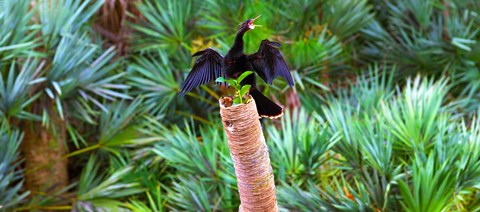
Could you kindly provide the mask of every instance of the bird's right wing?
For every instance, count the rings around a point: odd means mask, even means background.
[[[252,67],[263,80],[269,84],[272,84],[272,82],[276,77],[280,76],[284,78],[290,86],[294,86],[294,82],[290,72],[282,55],[278,49],[281,45],[279,43],[270,41],[266,39],[261,42],[260,48],[257,53],[247,55],[247,59]]]
[[[222,70],[222,62],[223,56],[211,48],[207,48],[196,53],[191,56],[200,56],[196,61],[192,69],[188,75],[185,81],[182,85],[180,89],[180,94],[184,95],[189,92],[194,88],[198,86],[206,84],[216,79],[221,76],[225,76]]]

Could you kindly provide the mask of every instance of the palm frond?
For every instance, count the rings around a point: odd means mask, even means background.
[[[342,51],[341,44],[336,36],[329,35],[328,31],[328,27],[324,26],[319,26],[319,29],[312,29],[310,33],[304,37],[298,37],[299,40],[292,44],[292,48],[288,49],[286,54],[289,58],[293,58],[291,62],[294,68],[299,69],[305,69],[312,66],[315,68],[308,68],[310,69],[314,69],[306,73],[311,75],[318,74],[318,69],[327,63],[333,63],[334,58],[336,60],[340,59],[339,56]]]
[[[102,5],[104,1],[103,0],[95,1],[90,0],[82,1],[60,0],[42,0],[38,2],[39,6],[39,14],[43,39],[43,41],[48,51],[51,48],[55,48],[61,39],[60,35],[69,34],[76,32],[81,28],[85,26],[84,25]]]
[[[285,182],[295,182],[299,187],[308,181],[318,179],[322,172],[320,167],[330,160],[328,152],[339,138],[337,135],[332,135],[328,132],[326,127],[321,127],[324,122],[317,114],[307,114],[305,110],[297,110],[299,111],[287,112],[283,117],[281,122],[282,126],[280,129],[272,126],[267,129],[270,140],[272,140],[270,147],[271,150],[270,155],[273,167],[276,172],[276,179]]]
[[[140,38],[134,41],[134,49],[138,51],[145,51],[157,49],[161,49],[164,50],[170,54],[179,54],[189,42],[191,34],[189,27],[194,19],[196,12],[193,8],[193,1],[189,0],[181,1],[165,0],[167,1],[156,1],[149,0],[136,4],[139,11],[146,19],[138,24],[132,24],[132,28],[136,30],[136,32]]]
[[[142,167],[140,176],[144,181],[144,183],[147,191],[145,192],[146,198],[141,200],[139,199],[133,199],[128,203],[127,203],[126,207],[134,211],[143,211],[147,212],[162,211],[166,210],[167,202],[166,204],[167,199],[165,196],[165,191],[162,190],[163,185],[159,181],[161,180],[155,176],[159,174],[151,171],[152,170],[147,170],[147,167]]]
[[[476,162],[480,159],[480,155],[479,151],[477,151],[480,147],[480,121],[478,118],[474,118],[470,126],[466,126],[466,122],[462,122],[458,127],[458,131],[454,137],[447,139],[451,141],[452,145],[445,145],[445,154],[441,155],[452,160],[458,159],[459,163],[455,165],[460,169],[456,173],[457,180],[456,190],[468,190],[472,188],[479,188],[480,169],[480,163]],[[454,154],[450,153],[456,149],[459,151]],[[462,145],[457,145],[460,143]]]
[[[99,128],[100,132],[98,144],[102,147],[100,148],[106,150],[116,153],[118,148],[136,144],[135,139],[139,138],[141,133],[135,125],[136,118],[142,115],[143,108],[141,108],[142,98],[137,98],[132,102],[128,102],[122,101],[113,103],[107,107],[107,112],[103,112],[100,116]]]
[[[233,163],[230,156],[224,135],[216,125],[212,125],[204,128],[200,128],[198,133],[188,124],[182,129],[175,125],[170,129],[157,122],[151,124],[152,132],[154,136],[159,137],[160,141],[154,148],[153,152],[166,161],[167,165],[176,171],[168,175],[174,181],[172,187],[165,187],[169,204],[171,207],[188,209],[193,207],[208,211],[213,210],[224,210],[238,207],[239,201],[238,193],[236,191],[236,180],[233,167]]]
[[[139,183],[131,182],[123,182],[123,179],[130,174],[134,168],[131,166],[125,166],[118,169],[110,170],[110,172],[106,174],[101,171],[98,159],[95,155],[91,155],[84,170],[83,170],[79,180],[77,197],[78,201],[75,203],[77,208],[83,208],[87,209],[90,208],[94,210],[118,210],[124,207],[124,203],[115,199],[123,197],[127,197],[134,194],[140,193],[145,190],[141,188]]]
[[[63,35],[58,45],[51,68],[46,75],[46,86],[44,90],[48,97],[54,101],[60,114],[63,119],[64,109],[64,100],[73,98],[75,101],[68,102],[78,111],[73,111],[81,114],[88,118],[92,113],[89,107],[83,103],[91,101],[98,107],[105,111],[107,107],[93,96],[95,95],[109,100],[113,100],[117,98],[124,99],[130,99],[132,98],[123,92],[130,87],[117,81],[126,74],[124,73],[114,73],[119,61],[110,62],[115,54],[113,48],[109,48],[98,56],[99,51],[99,47],[91,43],[86,34],[81,35],[75,34],[73,35]],[[75,53],[70,49],[76,49]]]
[[[346,1],[327,1],[324,5],[324,19],[328,24],[329,27],[335,35],[344,39],[348,38],[352,35],[358,32],[370,22],[373,18],[373,14],[371,13],[372,7],[371,5],[367,3],[367,0],[348,0]]]
[[[302,98],[306,96],[318,96],[318,92],[312,92],[310,91],[320,89],[325,91],[329,91],[328,85],[324,84],[328,78],[323,77],[329,74],[326,71],[326,67],[339,63],[344,59],[342,56],[343,49],[338,38],[329,34],[327,26],[318,25],[313,28],[309,29],[306,35],[298,37],[296,41],[286,50],[285,54],[291,63],[293,69],[297,71],[293,73],[298,85],[298,86],[302,92],[300,95]]]
[[[319,210],[326,211],[329,209],[333,210],[333,207],[329,207],[328,203],[324,201],[317,188],[317,192],[313,191],[306,191],[295,185],[291,186],[286,185],[282,185],[277,188],[277,196],[280,207],[286,210],[309,211],[315,211]]]
[[[143,95],[145,98],[144,103],[149,111],[156,116],[160,117],[167,111],[172,108],[172,102],[174,98],[178,98],[177,94],[179,87],[174,77],[172,69],[172,64],[170,64],[165,53],[160,53],[159,56],[160,61],[152,57],[134,57],[135,62],[130,65],[127,77],[128,77],[129,83],[133,88],[132,94],[139,95]]]
[[[173,126],[171,130],[159,124],[157,125],[159,128],[156,133],[162,138],[162,142],[155,146],[153,150],[159,156],[166,159],[170,164],[181,172],[195,174],[214,179],[224,175],[224,169],[220,166],[219,161],[229,158],[228,148],[224,142],[224,134],[215,127],[210,127],[200,130],[199,133],[201,140],[198,139],[197,134],[191,126],[187,124],[182,130],[177,126]]]
[[[30,1],[20,1],[16,2],[8,1],[0,1],[0,56],[1,60],[8,60],[15,57],[33,56],[33,50],[38,44],[34,36],[36,31],[35,26],[31,24],[31,21],[34,11],[29,9],[30,5]]]
[[[416,211],[444,211],[451,204],[450,200],[453,194],[454,194],[455,182],[452,175],[453,173],[448,171],[448,167],[441,163],[436,162],[435,157],[432,155],[425,161],[417,157],[413,162],[411,177],[411,182],[403,181],[404,180],[399,181],[400,192],[404,199],[400,202],[405,210]],[[413,185],[410,189],[409,185]]]
[[[333,179],[333,185],[331,186],[325,183],[325,186],[319,187],[314,184],[310,183],[307,189],[303,190],[295,186],[287,186],[285,185],[279,188],[277,194],[279,198],[279,203],[281,207],[291,210],[308,211],[314,210],[331,211],[374,211],[368,197],[368,193],[362,184],[355,181],[354,186],[350,185],[343,177],[341,180]]]
[[[22,185],[23,185],[21,164],[23,161],[20,157],[19,147],[23,138],[23,134],[16,130],[11,130],[3,121],[0,127],[0,207],[1,205],[0,211],[8,211],[13,209],[17,205],[21,203],[29,195],[30,191],[22,191]]]
[[[214,207],[211,202],[212,199],[215,199],[209,194],[209,190],[206,184],[197,177],[191,176],[187,178],[180,177],[178,182],[174,183],[170,193],[169,199],[172,205],[175,205],[175,208],[186,210],[194,208],[197,210],[206,211],[213,211]]]
[[[33,120],[40,120],[40,117],[27,111],[27,107],[38,98],[41,93],[34,93],[32,94],[35,84],[45,80],[39,76],[44,65],[44,63],[38,61],[40,60],[31,58],[23,63],[21,67],[14,60],[10,65],[6,78],[0,74],[0,113],[7,118],[14,117]],[[15,71],[20,68],[22,70]]]
[[[446,80],[441,80],[437,82],[418,77],[413,80],[408,79],[404,90],[397,99],[390,104],[386,104],[382,105],[382,110],[387,122],[390,123],[394,136],[399,140],[402,145],[394,148],[398,150],[411,151],[415,152],[420,151],[427,151],[432,147],[433,138],[438,135],[438,131],[437,124],[439,115],[444,98],[448,90]]]

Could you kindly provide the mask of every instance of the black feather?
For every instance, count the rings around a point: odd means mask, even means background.
[[[208,48],[195,53],[191,56],[200,56],[196,61],[192,69],[185,80],[180,89],[180,94],[184,95],[189,92],[194,88],[208,83],[216,79],[221,76],[224,76],[222,69],[222,64],[223,56],[211,48]]]
[[[277,118],[281,117],[283,113],[283,108],[278,105],[271,100],[269,99],[256,89],[251,89],[249,93],[254,98],[259,116],[269,118]]]
[[[248,60],[252,67],[255,71],[266,83],[271,84],[276,77],[280,76],[284,78],[288,82],[289,86],[294,86],[293,79],[282,55],[277,48],[281,46],[279,43],[270,41],[266,39],[261,42],[258,52],[247,56]]]
[[[244,47],[243,37],[246,32],[251,29],[250,25],[253,21],[249,19],[241,24],[237,32],[233,45],[224,57],[214,50],[209,48],[193,54],[194,57],[199,56],[194,65],[191,71],[182,85],[180,89],[180,94],[183,95],[189,92],[196,87],[210,82],[221,76],[226,78],[237,79],[243,73],[253,69],[267,84],[272,84],[273,80],[279,76],[283,77],[287,81],[290,86],[294,86],[293,79],[282,55],[278,49],[281,46],[280,43],[263,40],[260,45],[258,52],[250,55],[245,55],[243,51]],[[250,93],[257,104],[257,111],[261,117],[276,118],[280,117],[283,113],[283,109],[261,93],[256,85],[256,78],[253,73],[242,80],[241,85],[251,85]]]

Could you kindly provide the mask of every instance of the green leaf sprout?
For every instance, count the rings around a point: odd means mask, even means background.
[[[241,104],[246,103],[247,99],[246,95],[249,91],[251,87],[251,85],[243,85],[242,87],[241,83],[246,77],[253,73],[252,71],[247,71],[243,73],[236,79],[227,79],[223,77],[216,78],[216,82],[225,83],[225,82],[235,89],[235,92],[233,102],[235,104]]]

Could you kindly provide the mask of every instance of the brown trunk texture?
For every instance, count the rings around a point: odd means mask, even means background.
[[[52,132],[52,127],[48,129],[38,122],[31,122],[26,124],[25,135],[23,143],[23,152],[25,157],[26,175],[26,187],[34,194],[38,192],[54,192],[67,186],[68,184],[68,176],[67,161],[63,158],[66,153],[64,142],[66,131],[64,124],[59,117],[52,117],[51,121],[55,123],[56,134]]]
[[[276,198],[276,192],[273,171],[270,162],[269,155],[262,129],[260,124],[259,117],[254,100],[251,97],[247,104],[242,104],[231,107],[231,97],[220,98],[220,112],[225,131],[228,139],[228,144],[234,164],[238,187],[241,203],[239,211],[279,211]]]

